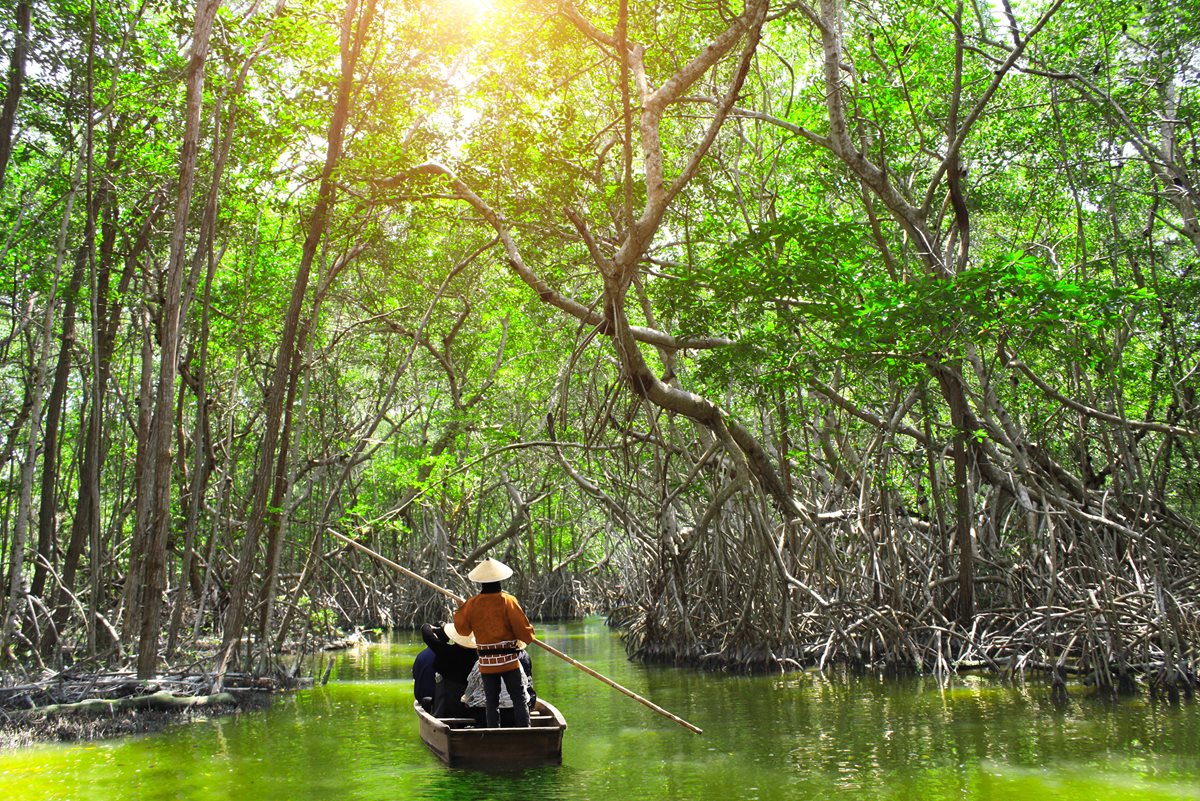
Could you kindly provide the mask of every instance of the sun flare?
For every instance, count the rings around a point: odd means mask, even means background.
[[[448,0],[449,4],[461,13],[473,19],[478,19],[486,16],[495,10],[495,0]]]

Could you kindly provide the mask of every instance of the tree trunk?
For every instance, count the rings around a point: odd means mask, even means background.
[[[67,290],[64,306],[60,349],[48,402],[44,436],[45,441],[40,490],[37,554],[30,594],[39,598],[43,598],[46,581],[57,536],[57,502],[56,493],[59,464],[59,447],[60,425],[71,363],[71,354],[75,339],[75,318],[77,297],[81,287],[87,255],[81,251],[77,256],[75,265]]]
[[[957,365],[939,365],[936,369],[937,376],[949,405],[954,432],[953,447],[955,506],[954,529],[954,541],[958,556],[956,617],[960,623],[968,623],[975,613],[974,584],[974,550],[972,542],[973,507],[969,465],[971,429],[969,408],[961,385],[962,375]]]
[[[236,104],[250,69],[257,57],[257,52],[246,60],[229,95],[229,107],[223,132],[220,127],[222,117],[219,103],[214,113],[215,131],[221,134],[215,145],[214,165],[201,226],[200,239],[193,262],[193,273],[197,273],[198,265],[207,263],[201,312],[200,354],[196,377],[196,410],[194,436],[194,455],[185,534],[185,542],[180,588],[170,621],[167,650],[168,657],[174,652],[183,614],[186,598],[183,588],[193,569],[195,540],[205,487],[212,470],[211,461],[207,458],[209,447],[207,435],[209,429],[207,381],[210,300],[213,280],[219,259],[212,251],[215,234],[220,186],[235,132]],[[184,306],[190,305],[190,290]]]
[[[142,589],[143,606],[139,639],[137,670],[140,679],[152,678],[157,668],[162,604],[166,578],[166,540],[171,521],[170,511],[172,467],[171,449],[172,405],[174,401],[182,323],[183,278],[186,266],[185,249],[199,144],[206,63],[210,36],[220,0],[200,0],[196,10],[188,68],[184,135],[180,160],[180,175],[161,319],[161,349],[153,428],[149,444],[151,462],[147,465],[153,476],[149,523],[151,527],[146,543]]]
[[[33,339],[39,350],[32,354],[33,369],[29,423],[30,430],[21,466],[17,515],[13,531],[9,562],[8,593],[0,644],[5,659],[11,657],[10,647],[24,597],[24,554],[29,526],[32,518],[32,493],[40,440],[39,435],[48,362],[54,324],[54,313],[63,263],[66,257],[67,239],[75,198],[78,191],[82,160],[77,163],[66,200],[56,248],[57,252],[39,336]]]
[[[139,310],[141,342],[137,406],[136,441],[138,445],[135,459],[133,481],[137,488],[134,530],[130,542],[130,553],[124,587],[124,613],[121,631],[122,642],[127,645],[132,641],[133,633],[141,626],[141,613],[144,603],[143,589],[144,567],[151,527],[152,469],[148,463],[152,452],[149,446],[153,427],[153,376],[154,370],[153,349],[155,322],[150,307],[152,277],[147,270],[142,272],[143,301]]]
[[[174,653],[187,599],[186,589],[193,568],[196,534],[207,481],[212,471],[212,464],[209,458],[210,444],[208,438],[209,433],[207,379],[210,292],[217,260],[211,254],[201,309],[200,352],[195,377],[196,410],[192,440],[193,456],[182,565],[179,584],[169,626],[166,654],[169,659]]]
[[[330,124],[326,155],[316,202],[311,217],[280,340],[277,360],[265,403],[265,426],[252,488],[250,514],[231,591],[217,673],[220,683],[243,633],[247,603],[252,591],[250,586],[260,538],[272,526],[279,511],[269,508],[269,499],[274,487],[285,402],[288,395],[297,347],[299,325],[314,260],[325,230],[336,192],[333,171],[341,157],[356,65],[374,14],[376,0],[367,0],[362,13],[358,15],[358,0],[349,0],[344,13],[341,31],[341,73],[335,106]]]
[[[28,0],[17,0],[15,19],[16,23],[14,44],[9,66],[9,80],[4,102],[0,112],[0,191],[4,189],[7,167],[11,156],[16,116],[24,82],[27,50],[29,45],[32,13],[32,3]]]
[[[82,429],[87,437],[79,469],[79,494],[61,574],[62,585],[56,601],[55,624],[60,629],[68,618],[71,606],[69,593],[74,593],[76,573],[85,547],[92,542],[92,562],[98,564],[100,478],[104,461],[102,440],[105,390],[108,384],[123,306],[116,302],[109,308],[110,279],[115,253],[118,224],[117,211],[107,203],[111,196],[102,189],[108,182],[101,181],[96,205],[99,211],[107,215],[103,224],[97,273],[93,280],[92,322],[93,350],[90,401],[84,408]],[[125,296],[136,272],[137,264],[148,246],[153,225],[160,212],[160,205],[155,201],[142,225],[138,237],[125,256],[125,263],[115,294],[117,298]],[[115,162],[110,151],[108,175],[115,173]],[[94,631],[89,620],[89,633]]]

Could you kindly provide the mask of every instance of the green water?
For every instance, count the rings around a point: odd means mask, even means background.
[[[93,744],[50,746],[0,754],[0,799],[23,801],[46,799],[364,800],[419,799],[579,799],[681,801],[688,799],[1103,799],[1200,799],[1200,703],[1173,707],[1134,700],[1112,705],[1077,696],[1063,712],[1052,708],[1045,687],[1014,688],[966,677],[945,688],[930,680],[824,679],[807,675],[736,677],[628,664],[617,638],[598,621],[538,627],[546,641],[705,729],[703,737],[690,733],[543,652],[534,651],[537,691],[560,708],[568,720],[563,766],[496,776],[446,769],[422,746],[412,708],[410,662],[421,646],[417,636],[403,632],[388,642],[340,655],[328,686],[278,699],[271,710],[174,727],[163,733]]]

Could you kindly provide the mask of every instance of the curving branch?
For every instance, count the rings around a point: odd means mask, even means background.
[[[1160,422],[1132,420],[1122,416],[1095,409],[1072,399],[1060,393],[1034,373],[1027,365],[1011,353],[1006,366],[1017,369],[1045,394],[1052,399],[1081,414],[1136,430],[1142,430],[1194,438],[1200,437],[1200,432]]]
[[[734,107],[730,112],[734,117],[759,121],[782,129],[827,150],[832,150],[832,142],[829,138],[789,121],[764,112],[738,107]],[[719,101],[715,98],[703,98],[706,102],[716,105]]]
[[[613,259],[617,272],[614,277],[622,292],[629,284],[637,265],[657,230],[671,201],[693,178],[735,102],[747,75],[769,7],[768,0],[757,0],[736,17],[697,54],[655,89],[646,72],[643,45],[627,41],[623,26],[615,36],[607,34],[589,21],[570,3],[560,1],[558,8],[582,33],[603,47],[613,49],[622,66],[622,76],[631,71],[642,100],[638,132],[643,152],[643,176],[647,200],[639,217],[632,221],[624,241]],[[660,126],[667,109],[680,100],[689,89],[732,51],[744,37],[746,41],[735,74],[700,144],[693,150],[685,167],[669,185],[666,181]],[[626,190],[629,195],[631,177],[626,177]]]
[[[668,352],[731,344],[725,339],[679,340],[655,329],[631,325],[626,313],[626,297],[646,248],[658,230],[669,204],[694,177],[729,115],[749,73],[769,7],[767,0],[756,0],[722,30],[707,46],[660,86],[653,89],[646,73],[642,46],[625,42],[623,29],[613,38],[591,25],[573,6],[560,2],[559,9],[591,39],[606,47],[620,47],[624,74],[631,74],[643,101],[637,130],[643,151],[646,203],[610,259],[605,255],[580,214],[570,209],[566,211],[604,280],[605,302],[604,315],[555,290],[527,265],[505,219],[446,166],[430,161],[380,185],[397,186],[422,174],[445,178],[453,189],[453,196],[469,203],[497,233],[511,268],[543,301],[590,325],[613,339],[624,382],[636,394],[664,410],[685,416],[713,432],[735,464],[735,481],[719,502],[756,482],[787,519],[815,520],[815,516],[799,505],[786,488],[771,456],[753,434],[716,403],[659,378],[648,364],[640,346],[649,344]],[[663,149],[659,126],[668,108],[742,42],[741,51],[733,72],[699,143],[688,155],[686,163],[668,187],[665,183]],[[595,493],[598,488],[573,476],[585,491]]]
[[[564,0],[557,3],[558,11],[583,33],[603,48],[615,50],[618,48],[618,40],[616,36],[609,34],[598,27],[584,16],[575,5]]]
[[[542,301],[561,310],[585,323],[603,328],[606,320],[602,314],[553,288],[526,263],[505,219],[476,193],[449,168],[437,162],[426,162],[395,177],[378,182],[381,187],[394,188],[423,175],[444,176],[454,189],[454,197],[468,202],[495,231],[503,246],[510,267],[524,283],[536,292]],[[670,351],[711,349],[731,345],[733,341],[723,337],[676,337],[648,327],[635,326],[632,330],[637,341]]]
[[[670,202],[691,180],[715,138],[744,83],[765,19],[768,3],[758,1],[737,17],[697,55],[655,90],[646,79],[641,47],[633,47],[630,58],[642,97],[642,107],[639,131],[643,152],[644,177],[647,200],[641,216],[635,223],[615,258],[625,286],[632,277],[633,270],[659,226]],[[687,166],[668,188],[664,176],[664,162],[660,129],[662,119],[668,107],[681,99],[686,91],[730,52],[745,35],[747,39],[737,71],[701,143],[692,153]]]
[[[842,53],[844,49],[841,26],[841,10],[839,0],[822,0],[821,7],[822,26],[818,26],[821,36],[827,112],[830,122],[829,149],[867,186],[882,200],[916,245],[923,259],[938,272],[944,272],[944,267],[939,258],[932,238],[928,233],[922,210],[907,200],[889,179],[885,171],[856,148],[850,134],[845,103],[842,93]]]
[[[1064,0],[1055,0],[1029,32],[1020,41],[1013,49],[1002,65],[998,68],[988,86],[978,99],[957,130],[944,158],[930,181],[923,207],[927,213],[932,207],[935,191],[941,179],[956,161],[963,145],[967,137],[1007,75],[1012,69],[1031,41],[1049,21],[1061,6]]]

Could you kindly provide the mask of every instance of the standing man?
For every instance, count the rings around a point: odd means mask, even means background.
[[[486,721],[489,728],[500,727],[499,705],[501,681],[513,701],[514,724],[518,727],[529,727],[528,699],[519,659],[519,652],[534,639],[534,631],[516,598],[501,590],[501,582],[513,574],[512,569],[489,556],[468,574],[469,579],[481,585],[480,592],[468,600],[456,611],[453,622],[458,634],[465,636],[474,635],[477,646],[478,662],[486,698]]]

